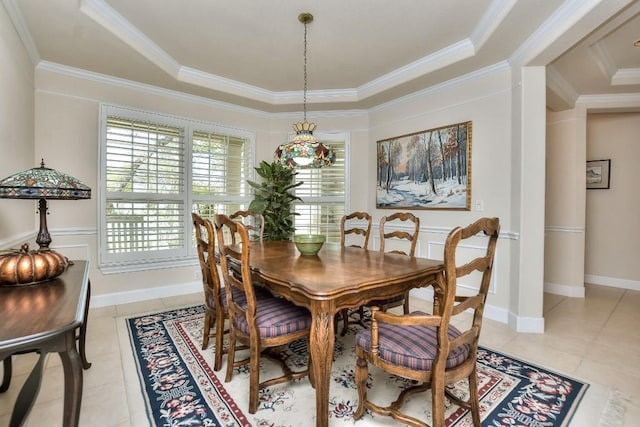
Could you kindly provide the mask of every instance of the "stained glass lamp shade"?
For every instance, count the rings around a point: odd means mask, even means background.
[[[331,165],[335,162],[336,158],[335,154],[331,147],[325,145],[318,141],[313,135],[316,125],[306,121],[307,75],[307,25],[313,21],[313,16],[309,13],[303,13],[298,16],[298,20],[304,24],[304,38],[303,42],[304,48],[304,75],[303,104],[304,120],[293,125],[296,135],[290,142],[279,145],[276,150],[274,156],[274,161],[289,168],[320,168]]]
[[[296,132],[296,136],[288,143],[279,145],[275,153],[275,161],[288,167],[293,168],[319,168],[329,166],[335,162],[336,158],[335,153],[331,147],[326,146],[318,141],[313,135],[313,131],[317,125],[306,122],[296,123],[293,127]]]
[[[39,199],[40,228],[36,241],[41,248],[48,248],[51,242],[51,238],[47,228],[46,216],[48,199],[64,200],[91,199],[91,189],[76,178],[70,176],[50,168],[46,168],[42,159],[40,167],[30,169],[10,176],[0,181],[0,198],[29,199]]]

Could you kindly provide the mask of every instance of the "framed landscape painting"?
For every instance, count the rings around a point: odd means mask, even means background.
[[[406,209],[470,210],[471,198],[471,158],[472,122],[468,121],[387,139],[377,141],[377,185],[376,204],[377,208]]]
[[[597,160],[587,161],[586,178],[587,189],[610,189],[610,159],[605,159],[603,160]]]

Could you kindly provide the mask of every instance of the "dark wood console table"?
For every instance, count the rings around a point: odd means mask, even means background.
[[[17,397],[10,423],[10,427],[23,425],[35,401],[41,385],[44,363],[47,353],[57,352],[61,357],[64,373],[64,407],[63,426],[78,426],[83,386],[83,370],[90,366],[86,359],[85,351],[86,320],[88,312],[90,296],[90,286],[87,261],[73,261],[66,271],[53,280],[32,285],[20,286],[0,286],[0,360],[10,360],[12,354],[28,352],[39,352],[39,358]],[[80,354],[76,347],[76,340],[79,340]]]

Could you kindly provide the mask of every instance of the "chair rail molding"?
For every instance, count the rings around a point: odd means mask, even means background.
[[[583,234],[585,231],[584,227],[562,226],[548,226],[546,227],[545,228],[545,232],[567,233],[574,233]]]
[[[27,231],[29,232],[24,232],[10,237],[4,240],[0,240],[0,248],[7,250],[13,248],[19,249],[21,245],[27,241],[34,241],[38,231]]]

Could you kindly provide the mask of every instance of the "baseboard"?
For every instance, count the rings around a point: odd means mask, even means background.
[[[141,301],[158,298],[162,298],[200,292],[202,289],[202,284],[200,280],[186,283],[168,286],[105,294],[92,296],[90,304],[91,308],[95,308]],[[484,312],[484,317],[502,323],[508,324],[515,330],[519,332],[544,333],[544,318],[522,318],[514,315],[506,309],[486,304]],[[412,292],[412,297],[419,298],[431,302],[433,293],[427,289],[417,289]]]
[[[544,282],[544,292],[564,296],[570,297],[585,298],[585,290],[584,286],[580,286],[561,284],[554,283],[548,282]]]
[[[602,276],[594,275],[585,275],[584,278],[585,283],[593,284],[632,290],[640,290],[640,281],[639,281]]]
[[[121,292],[117,292],[108,294],[92,295],[90,305],[91,308],[95,308],[127,303],[143,301],[158,298],[162,298],[183,295],[193,293],[202,292],[202,281],[194,281],[185,283],[168,286],[150,288]]]
[[[519,332],[544,333],[544,318],[523,318],[514,315],[506,309],[501,307],[485,304],[484,315],[483,313],[484,318],[507,324],[513,329]],[[425,301],[433,301],[433,290],[429,288],[424,288],[422,289],[415,289],[411,291],[411,297],[421,299]]]
[[[544,317],[537,317],[533,318],[529,317],[519,317],[512,313],[509,313],[509,324],[516,332],[523,333],[544,333]]]

